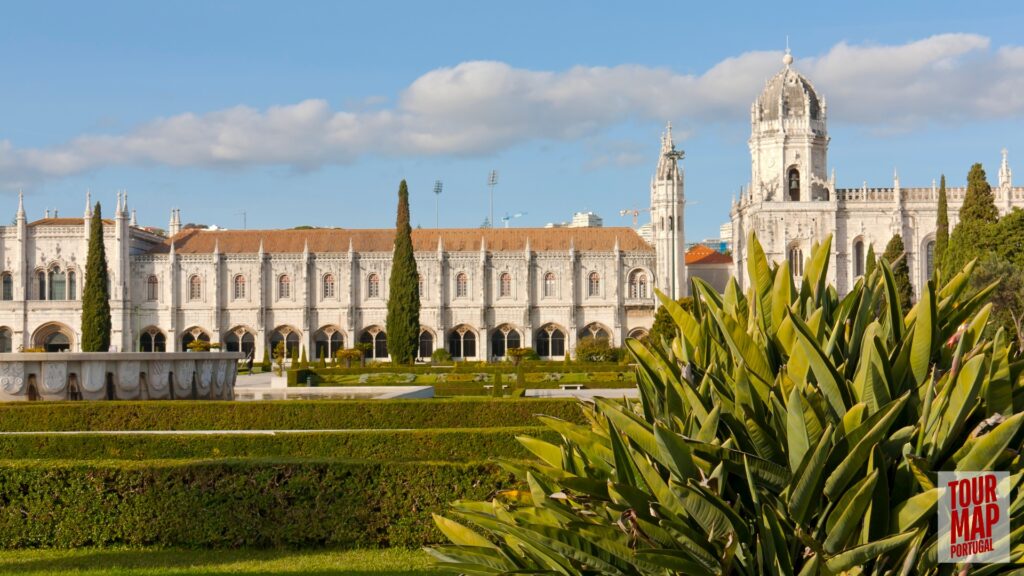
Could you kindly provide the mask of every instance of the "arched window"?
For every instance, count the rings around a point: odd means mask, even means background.
[[[210,342],[210,337],[208,333],[201,328],[195,327],[185,331],[182,335],[181,340],[181,351],[187,351],[189,344],[195,341]]]
[[[628,333],[628,338],[637,339],[642,339],[648,335],[648,330],[641,328],[635,328]]]
[[[793,276],[799,278],[803,276],[803,267],[804,263],[802,253],[802,251],[798,245],[792,245],[788,251],[788,261]]]
[[[360,337],[360,343],[370,345],[365,358],[374,359],[386,359],[388,356],[386,333],[378,327],[374,326],[365,330]]]
[[[232,283],[232,295],[234,300],[242,300],[246,298],[246,276],[239,274],[234,277]]]
[[[600,295],[600,275],[596,272],[591,272],[588,276],[588,296],[595,297]]]
[[[159,296],[159,281],[156,275],[150,275],[147,280],[147,301],[157,301]]]
[[[418,357],[427,359],[432,356],[434,349],[434,337],[432,333],[427,330],[421,330],[419,337]]]
[[[854,278],[861,276],[865,273],[865,264],[864,241],[861,239],[856,239],[853,245],[853,268]]]
[[[225,335],[223,339],[226,351],[231,352],[243,352],[247,358],[250,352],[255,352],[255,336],[245,328],[240,326],[232,330]]]
[[[926,279],[930,279],[934,276],[935,258],[935,253],[934,255],[936,241],[930,240],[926,243],[925,250],[925,261]]]
[[[318,359],[322,357],[326,359],[333,358],[339,350],[343,349],[345,343],[343,334],[334,326],[325,326],[315,333],[314,338],[315,349],[312,357]]]
[[[2,276],[2,290],[0,290],[0,295],[2,295],[2,300],[8,301],[13,300],[13,278],[10,272],[5,272]]]
[[[139,341],[139,351],[144,352],[166,352],[166,337],[157,327],[149,327],[144,330],[140,336]]]
[[[789,199],[792,201],[800,201],[800,176],[798,168],[791,168],[788,173],[788,187]]]
[[[464,273],[460,272],[456,277],[456,287],[455,294],[456,298],[464,298],[468,296],[468,276]]]
[[[597,340],[610,340],[609,332],[601,325],[593,322],[585,327],[583,337],[589,336]]]
[[[367,298],[375,298],[380,297],[380,280],[378,274],[370,274],[367,279]]]
[[[0,329],[0,353],[8,353],[12,351],[13,339],[11,329],[4,327]]]
[[[491,352],[492,356],[500,358],[506,357],[508,349],[521,347],[521,338],[519,332],[508,325],[502,325],[493,331],[491,337]]]
[[[543,358],[560,357],[565,357],[565,333],[557,327],[551,324],[542,327],[537,333],[535,349],[539,356]]]
[[[631,272],[629,279],[629,298],[637,299],[640,298],[649,298],[648,287],[648,278],[646,272],[639,270]]]
[[[327,274],[323,276],[322,283],[322,296],[324,299],[335,298],[335,279],[333,274]]]
[[[543,297],[554,297],[556,293],[556,284],[557,280],[556,275],[552,272],[548,272],[544,274],[543,283]]]
[[[278,297],[282,299],[286,299],[291,297],[291,286],[290,277],[286,275],[281,275],[278,280]]]
[[[448,350],[453,358],[470,358],[476,356],[476,335],[468,326],[458,326],[449,333],[448,342]]]
[[[40,300],[46,300],[47,296],[46,283],[46,273],[42,271],[38,271],[36,275],[37,277],[37,286],[38,284],[37,298]]]
[[[49,300],[66,300],[66,274],[61,269],[55,268],[49,271]]]
[[[72,270],[67,271],[67,300],[77,300],[77,294],[76,273]]]
[[[512,292],[512,278],[509,273],[505,272],[499,276],[499,297],[510,297]]]
[[[197,275],[192,275],[189,279],[189,301],[199,301],[202,297],[202,279]]]

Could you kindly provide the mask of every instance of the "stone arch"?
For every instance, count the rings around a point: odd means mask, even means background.
[[[255,359],[255,353],[256,331],[245,325],[238,325],[229,330],[221,338],[227,352],[241,352],[248,355],[251,351]]]
[[[652,294],[651,289],[653,276],[648,269],[640,266],[629,271],[627,278],[627,294],[629,299],[643,299],[650,298]]]
[[[851,245],[851,251],[852,273],[854,279],[864,275],[866,268],[866,260],[867,244],[863,235],[858,235],[853,241]]]
[[[286,358],[290,358],[293,356],[298,357],[300,347],[302,339],[302,333],[295,327],[288,325],[280,325],[273,330],[269,336],[268,340],[272,354],[280,342],[284,344]]]
[[[648,329],[640,328],[635,328],[630,330],[628,334],[628,338],[639,339],[645,338],[649,333]]]
[[[800,201],[801,179],[800,169],[795,165],[789,167],[786,173],[786,199],[790,201]]]
[[[449,331],[447,340],[449,352],[453,358],[476,358],[478,354],[479,335],[476,330],[470,326],[465,324],[460,324]]]
[[[204,328],[197,326],[193,326],[183,330],[180,337],[181,351],[187,351],[190,344],[196,341],[211,342],[210,332]]]
[[[165,352],[167,343],[166,333],[158,327],[150,325],[140,331],[138,342],[138,350],[141,352]]]
[[[46,352],[68,351],[76,349],[75,333],[71,328],[64,324],[59,322],[49,322],[36,329],[32,337],[32,344],[34,348],[43,348]]]
[[[521,331],[511,324],[502,324],[495,328],[491,333],[491,355],[498,358],[502,358],[506,357],[509,349],[522,347],[523,341],[523,337]]]
[[[927,285],[928,281],[932,278],[934,270],[938,263],[935,260],[935,247],[936,243],[935,236],[935,232],[925,235],[920,244],[920,258],[917,260],[921,263],[919,272],[920,278],[918,294],[919,299],[921,292]]]
[[[584,327],[579,337],[591,337],[595,339],[605,339],[610,342],[612,338],[612,333],[610,329],[602,323],[596,322],[592,322]]]
[[[363,330],[360,336],[360,344],[369,345],[369,349],[365,351],[366,358],[371,359],[387,359],[389,355],[387,347],[387,339],[385,330],[381,327],[376,325],[371,325]]]
[[[564,327],[554,323],[548,323],[543,325],[537,330],[534,340],[534,347],[539,356],[543,358],[549,358],[564,357],[566,354],[566,348],[568,332]]]
[[[435,331],[429,327],[425,326],[421,326],[418,342],[418,357],[425,359],[430,359],[435,348],[435,344],[437,340]]]
[[[344,331],[336,325],[325,325],[315,332],[314,337],[314,348],[313,353],[309,360],[318,359],[322,356],[326,359],[333,358],[339,350],[344,349],[346,345],[346,335]]]

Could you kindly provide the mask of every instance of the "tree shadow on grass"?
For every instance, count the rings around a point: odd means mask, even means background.
[[[98,574],[166,574],[170,576],[190,576],[194,575],[227,576],[284,574],[298,576],[438,576],[444,572],[423,568],[391,568],[395,558],[389,558],[379,569],[365,558],[356,558],[355,566],[348,568],[346,558],[331,556],[344,551],[320,550],[211,550],[145,549],[139,550],[98,549],[89,551],[31,550],[8,552],[0,558],[0,574],[16,574],[28,576],[73,573]],[[305,556],[324,556],[307,563]],[[245,562],[246,566],[228,566]],[[313,564],[306,569],[305,563]]]

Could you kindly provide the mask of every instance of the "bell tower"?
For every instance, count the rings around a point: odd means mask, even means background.
[[[661,139],[661,149],[656,171],[651,183],[651,215],[652,233],[656,254],[656,287],[675,300],[687,294],[687,277],[685,263],[684,218],[684,174],[678,162],[684,158],[684,152],[676,149],[673,141],[671,124],[669,122]]]

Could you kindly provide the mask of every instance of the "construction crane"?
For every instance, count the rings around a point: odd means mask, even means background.
[[[509,228],[510,221],[514,219],[519,218],[527,214],[527,212],[520,212],[510,215],[507,212],[501,219],[503,223],[505,228]]]
[[[633,221],[633,226],[635,229],[638,225],[638,217],[641,212],[649,212],[652,210],[649,208],[633,208],[631,209],[626,209],[620,210],[620,216],[625,216],[632,215]]]

